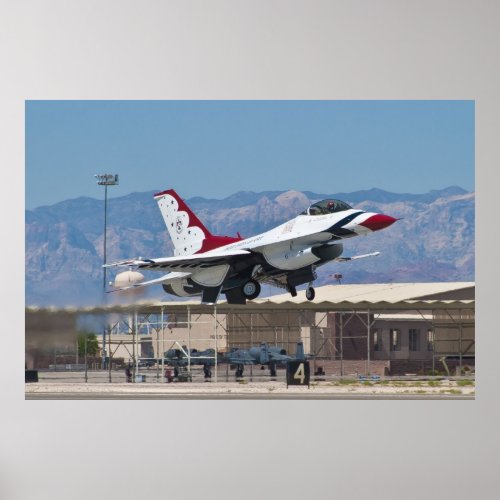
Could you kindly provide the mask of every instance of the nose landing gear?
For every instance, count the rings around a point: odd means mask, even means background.
[[[315,291],[312,285],[312,283],[309,283],[308,288],[307,286],[306,292],[305,294],[308,301],[313,301],[315,297]]]

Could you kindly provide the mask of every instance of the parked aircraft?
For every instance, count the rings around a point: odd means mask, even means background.
[[[178,375],[180,367],[186,367],[190,365],[202,365],[203,367],[205,378],[211,378],[211,366],[215,366],[215,350],[210,348],[199,352],[197,349],[193,349],[189,350],[185,345],[180,349],[169,349],[164,354],[164,362],[169,365],[174,367],[174,376]],[[223,358],[217,353],[217,359],[218,363],[223,362]]]
[[[252,347],[247,350],[243,349],[235,349],[224,356],[223,361],[237,366],[235,374],[237,378],[242,377],[245,365],[268,365],[269,367],[271,376],[276,376],[276,365],[280,363],[285,363],[294,360],[305,360],[306,358],[302,341],[298,342],[295,356],[288,355],[285,349],[277,347],[269,347],[266,342],[262,342],[259,347]]]
[[[212,235],[174,190],[170,189],[154,195],[174,246],[174,256],[168,257],[124,260],[106,265],[106,267],[126,267],[137,270],[169,271],[161,277],[145,281],[141,273],[134,273],[142,280],[115,290],[123,290],[155,284],[161,284],[166,292],[178,296],[190,296],[201,295],[202,303],[216,303],[221,293],[225,294],[228,304],[242,304],[259,296],[262,282],[285,289],[293,296],[297,295],[296,287],[307,283],[306,298],[313,301],[315,294],[313,283],[317,277],[316,268],[333,260],[344,261],[377,255],[379,252],[352,257],[341,257],[344,239],[367,234],[386,228],[398,220],[390,216],[356,209],[341,200],[327,199],[314,203],[293,219],[259,235],[244,239],[239,234],[235,237]]]
[[[292,360],[305,360],[306,358],[302,341],[298,342],[295,356],[288,355],[285,349],[278,347],[269,346],[266,342],[262,342],[259,347],[251,347],[248,349],[241,349],[237,348],[224,355],[218,353],[217,358],[217,364],[229,363],[236,366],[236,378],[243,377],[244,365],[259,365],[269,367],[271,376],[276,376],[276,365],[280,363],[285,363]],[[185,367],[189,365],[202,365],[204,369],[205,378],[211,378],[211,367],[215,365],[215,350],[210,348],[200,352],[196,349],[189,350],[185,345],[180,348],[175,348],[167,350],[164,354],[164,363],[174,367],[176,376],[180,367]]]
[[[170,349],[165,352],[165,362],[173,366],[187,366],[188,364],[195,365],[203,365],[207,364],[211,365],[215,365],[215,350],[211,348],[201,351],[194,349],[189,350],[186,346],[182,346],[182,349]],[[220,359],[220,355],[218,355],[218,359]]]

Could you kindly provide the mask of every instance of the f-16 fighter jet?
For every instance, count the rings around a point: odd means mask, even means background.
[[[125,260],[105,265],[108,267],[124,266],[132,270],[152,270],[167,273],[158,278],[146,281],[139,281],[117,289],[122,290],[154,284],[161,284],[167,293],[182,297],[200,295],[203,303],[216,303],[221,293],[225,294],[228,304],[242,304],[259,296],[262,282],[285,289],[293,296],[297,295],[296,287],[307,283],[306,298],[313,301],[315,295],[313,283],[317,277],[316,268],[333,260],[344,261],[376,255],[380,252],[351,257],[342,257],[344,240],[355,236],[368,234],[388,227],[397,220],[391,216],[355,209],[341,200],[327,199],[314,203],[293,219],[265,232],[249,238],[220,236],[212,235],[174,190],[170,189],[154,195],[174,246],[174,256],[170,257]],[[141,273],[137,271],[136,276],[143,277]]]

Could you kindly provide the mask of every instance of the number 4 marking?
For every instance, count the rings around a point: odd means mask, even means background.
[[[305,376],[305,370],[304,363],[300,363],[296,371],[293,376],[294,379],[296,379],[300,380],[300,384],[304,384]]]

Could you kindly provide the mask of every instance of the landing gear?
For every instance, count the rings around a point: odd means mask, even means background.
[[[203,365],[204,378],[206,379],[210,379],[212,375],[211,373],[211,369],[209,365],[205,364],[206,365]]]
[[[242,288],[242,292],[246,299],[251,300],[257,298],[260,293],[261,289],[261,288],[260,284],[256,281],[252,280],[250,280],[244,284]]]
[[[311,284],[309,285],[306,290],[306,292],[305,294],[308,301],[310,301],[314,300],[315,296],[315,291]]]
[[[243,377],[244,365],[237,365],[236,368],[235,375],[236,379],[242,378]]]

